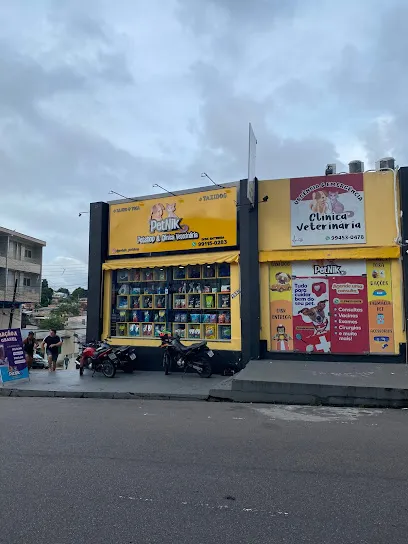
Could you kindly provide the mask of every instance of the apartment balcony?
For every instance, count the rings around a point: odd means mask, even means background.
[[[26,287],[18,286],[16,294],[16,303],[40,303],[41,291],[39,287]],[[0,302],[13,302],[14,287],[11,286],[6,289],[0,287]]]
[[[41,263],[34,260],[27,259],[21,260],[16,259],[12,258],[7,258],[4,256],[0,256],[0,268],[7,268],[11,270],[41,275]]]

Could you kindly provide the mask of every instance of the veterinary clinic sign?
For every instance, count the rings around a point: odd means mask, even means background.
[[[291,218],[291,240],[292,246],[306,246],[348,244],[366,244],[365,223],[363,174],[346,174],[308,178],[290,179]]]
[[[218,190],[186,194],[178,196],[167,194],[160,198],[142,201],[126,202],[110,205],[109,244],[109,255],[118,255],[188,250],[202,250],[206,248],[225,248],[237,245],[237,228],[236,187]]]

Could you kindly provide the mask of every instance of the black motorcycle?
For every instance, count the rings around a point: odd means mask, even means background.
[[[118,369],[123,371],[125,373],[133,373],[134,369],[134,364],[137,358],[136,352],[136,348],[133,346],[122,346],[118,347],[113,347],[113,351],[118,359]]]
[[[179,336],[172,336],[168,333],[163,333],[160,335],[161,343],[160,347],[164,350],[163,357],[163,366],[166,376],[170,373],[173,365],[176,364],[178,368],[183,369],[186,373],[188,369],[192,369],[198,373],[201,378],[209,378],[212,374],[212,367],[209,360],[214,356],[213,351],[208,348],[206,340],[189,346],[184,346],[181,342]]]

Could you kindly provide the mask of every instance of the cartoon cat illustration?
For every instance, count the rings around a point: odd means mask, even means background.
[[[354,216],[354,212],[350,211],[344,211],[344,206],[338,199],[339,195],[338,191],[329,191],[328,196],[331,208],[332,213],[339,214],[346,213],[348,217],[352,217]]]
[[[170,218],[174,218],[179,219],[175,212],[176,210],[176,203],[174,202],[170,204],[166,204],[165,209],[166,207],[167,217]],[[190,228],[186,225],[180,225],[181,229],[180,228],[181,232],[187,232]]]

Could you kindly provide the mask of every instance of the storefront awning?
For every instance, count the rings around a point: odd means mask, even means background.
[[[203,253],[179,254],[163,256],[148,257],[114,260],[108,261],[103,264],[103,270],[113,270],[139,268],[149,268],[169,266],[183,266],[222,263],[239,263],[239,252],[216,252],[214,253]]]
[[[350,260],[396,259],[400,257],[401,250],[399,246],[390,246],[388,247],[362,247],[356,248],[332,247],[315,249],[307,248],[307,249],[264,251],[259,251],[259,262],[311,261],[324,260]]]

